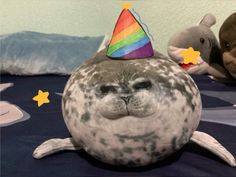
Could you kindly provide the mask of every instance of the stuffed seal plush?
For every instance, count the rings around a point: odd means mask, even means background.
[[[235,80],[236,78],[236,13],[234,13],[231,15],[225,20],[220,29],[219,34],[220,43],[223,55],[223,62],[225,67],[234,78]]]
[[[210,27],[216,23],[216,19],[214,15],[210,14],[206,14],[200,21],[198,25],[190,27],[174,34],[170,39],[168,44],[168,48],[167,52],[171,59],[177,63],[190,74],[210,74],[217,78],[229,78],[229,76],[223,65],[222,59],[222,55],[220,49],[219,44],[214,34],[211,30]],[[196,64],[188,63],[190,64],[183,64],[183,58],[180,53],[190,47],[191,47],[195,50],[200,52],[200,56],[198,59],[198,63]]]
[[[136,166],[141,166],[150,164],[165,158],[178,150],[185,144],[192,141],[209,150],[217,155],[227,162],[230,166],[235,166],[235,159],[229,152],[212,137],[206,133],[195,131],[200,120],[201,110],[201,100],[199,90],[189,75],[171,60],[158,53],[152,57],[147,59],[127,60],[112,60],[106,56],[104,50],[84,64],[72,75],[66,85],[63,95],[62,107],[64,120],[72,136],[71,138],[61,139],[52,139],[45,142],[34,151],[33,156],[38,159],[58,151],[67,150],[77,150],[82,148],[96,158],[104,162],[115,165]]]
[[[130,166],[134,167],[147,165],[162,160],[177,151],[187,143],[192,141],[209,150],[217,155],[232,166],[236,165],[234,157],[221,145],[213,137],[202,132],[195,131],[198,126],[200,120],[202,105],[199,91],[196,85],[189,75],[170,59],[157,52],[154,52],[149,38],[143,29],[129,10],[126,8],[122,11],[118,20],[111,40],[106,50],[101,51],[78,68],[78,69],[70,78],[65,87],[62,99],[62,110],[65,123],[72,137],[61,139],[52,139],[45,142],[35,149],[32,156],[38,159],[50,154],[64,150],[76,150],[83,149],[92,156],[103,162],[115,165]]]

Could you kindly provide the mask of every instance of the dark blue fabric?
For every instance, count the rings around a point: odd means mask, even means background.
[[[1,83],[10,82],[14,82],[14,86],[4,91],[1,95],[1,99],[8,101],[19,106],[31,115],[30,119],[7,127],[1,128],[1,177],[63,177],[96,176],[105,176],[109,177],[116,176],[205,176],[236,176],[236,168],[231,168],[214,155],[202,148],[194,144],[188,144],[178,152],[167,159],[163,161],[146,167],[138,168],[131,168],[115,167],[99,162],[90,156],[84,151],[61,152],[44,158],[40,160],[33,159],[32,152],[39,144],[48,139],[58,137],[64,138],[69,136],[69,132],[65,126],[62,116],[61,109],[61,97],[55,94],[55,92],[62,92],[65,84],[68,78],[67,76],[56,76],[54,75],[21,77],[6,75],[1,76]],[[201,122],[197,130],[203,131],[215,137],[221,143],[236,157],[236,128],[231,126],[224,125],[213,123]],[[207,76],[193,76],[200,90],[201,89],[233,91],[236,87],[219,83],[216,81],[212,82]],[[38,108],[32,97],[37,94],[38,89],[45,91],[49,91],[50,104]],[[208,97],[203,98],[203,107],[216,107],[220,104],[231,104],[229,103],[220,103],[220,101],[212,100]]]

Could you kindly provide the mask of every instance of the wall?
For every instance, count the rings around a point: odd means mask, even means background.
[[[110,35],[121,10],[121,3],[125,1],[111,0],[0,0],[0,34],[26,30],[29,31],[35,31],[49,33],[59,33],[71,35],[88,36],[88,35],[95,36],[107,33]],[[236,11],[236,0],[136,0],[137,1],[132,0],[132,7],[141,15],[142,19],[148,26],[151,33],[156,40],[153,42],[154,48],[166,54],[166,46],[170,35],[172,35],[175,31],[191,25],[196,24],[203,15],[209,12],[214,14],[216,17],[218,22],[212,29],[218,36],[218,31],[225,18]]]

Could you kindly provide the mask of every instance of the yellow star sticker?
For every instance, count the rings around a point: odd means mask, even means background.
[[[183,51],[182,50],[181,55],[184,59],[184,62],[182,63],[186,64],[193,63],[193,64],[197,64],[197,60],[200,55],[200,52],[198,51],[193,51],[195,50],[191,47],[189,48],[185,51]]]
[[[127,2],[123,3],[122,4],[122,9],[129,9],[131,5],[131,3]]]
[[[38,102],[38,107],[42,106],[44,103],[49,103],[50,102],[48,98],[49,94],[49,92],[43,92],[42,90],[38,90],[38,95],[34,96],[33,99],[33,100]]]

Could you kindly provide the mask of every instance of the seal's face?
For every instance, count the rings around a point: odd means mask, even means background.
[[[174,63],[168,59],[158,54],[154,57],[149,59],[125,60],[112,60],[108,58],[102,52],[80,67],[67,83],[63,96],[63,113],[66,124],[75,141],[82,145],[87,152],[101,160],[113,164],[141,166],[161,159],[182,147],[189,139],[198,124],[201,111],[201,106],[200,95],[196,86],[190,77]]]
[[[104,118],[111,119],[115,119],[122,118],[128,116],[133,116],[139,118],[145,118],[152,115],[157,111],[158,103],[158,92],[159,90],[157,85],[152,80],[140,77],[134,80],[127,81],[127,83],[120,81],[114,81],[113,83],[101,84],[96,87],[96,94],[98,98],[97,103],[97,108],[100,113]]]

